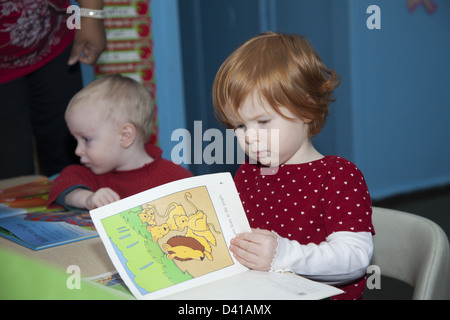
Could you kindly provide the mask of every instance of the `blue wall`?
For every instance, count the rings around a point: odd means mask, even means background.
[[[184,91],[181,42],[178,12],[178,4],[177,0],[151,0],[151,11],[153,34],[156,84],[159,128],[159,143],[163,151],[163,157],[170,159],[171,150],[175,146],[175,142],[171,141],[172,132],[177,129],[186,127],[186,110],[184,100]]]
[[[450,152],[448,122],[450,118],[450,103],[448,97],[450,82],[448,75],[450,71],[450,2],[445,0],[435,0],[439,7],[434,15],[428,14],[422,6],[412,13],[406,9],[406,1],[396,0],[376,1],[382,11],[382,30],[369,30],[364,27],[367,15],[362,14],[373,1],[349,1],[350,25],[350,48],[351,98],[353,118],[354,150],[353,158],[365,173],[373,198],[450,183],[450,169],[449,162]]]
[[[262,31],[262,26],[267,26],[269,13],[267,0],[179,0],[179,9],[182,45],[185,93],[185,103],[187,111],[187,128],[191,133],[195,133],[194,126],[195,121],[201,121],[203,132],[211,128],[220,128],[225,138],[224,126],[217,121],[214,115],[212,100],[212,85],[218,69],[227,56],[243,42]],[[236,160],[234,165],[196,163],[192,154],[190,168],[194,174],[204,174],[225,171],[230,171],[233,175],[239,165]],[[211,142],[203,140],[203,151]],[[226,147],[221,151],[226,155]]]

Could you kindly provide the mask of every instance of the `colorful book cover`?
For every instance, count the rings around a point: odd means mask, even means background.
[[[48,194],[54,182],[44,177],[35,180],[31,182],[12,187],[7,188],[0,190],[0,218],[17,214],[29,212],[48,211],[47,206]]]
[[[5,202],[13,201],[18,198],[25,198],[30,196],[34,196],[48,194],[54,182],[44,177],[35,180],[31,182],[7,188],[0,190],[0,201]]]

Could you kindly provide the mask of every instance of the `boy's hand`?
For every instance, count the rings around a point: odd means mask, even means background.
[[[259,229],[252,229],[252,233],[244,233],[238,234],[235,238],[231,240],[230,250],[238,261],[245,266],[251,269],[262,271],[266,271],[270,270],[271,264],[276,252],[278,245],[277,235],[270,231]]]
[[[116,192],[109,188],[102,188],[91,194],[86,200],[86,206],[88,210],[91,210],[104,205],[109,204],[116,201],[121,199],[120,198],[119,196]]]

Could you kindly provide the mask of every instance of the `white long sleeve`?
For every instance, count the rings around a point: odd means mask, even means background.
[[[371,232],[336,232],[327,237],[325,241],[317,245],[312,243],[303,246],[299,242],[278,236],[278,246],[276,255],[272,263],[271,271],[277,272],[281,271],[284,272],[289,271],[306,277],[313,280],[325,282],[332,285],[348,283],[361,277],[365,274],[370,263],[373,252],[373,240]]]

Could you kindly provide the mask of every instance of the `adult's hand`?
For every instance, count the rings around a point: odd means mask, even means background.
[[[81,29],[76,29],[72,51],[68,61],[68,65],[73,65],[78,62],[78,61],[92,66],[106,47],[106,35],[103,20],[87,17],[81,17]]]

